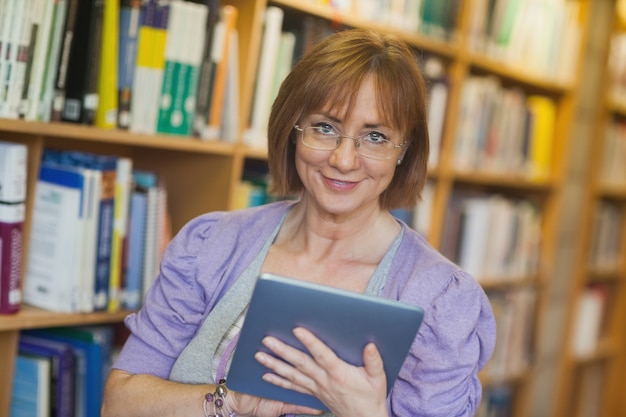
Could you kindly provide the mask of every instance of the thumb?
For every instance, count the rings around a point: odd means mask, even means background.
[[[364,349],[363,353],[363,357],[364,367],[367,374],[371,377],[380,377],[384,372],[383,361],[377,348],[374,343],[369,343]]]

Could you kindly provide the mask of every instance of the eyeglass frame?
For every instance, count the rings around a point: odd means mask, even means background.
[[[337,138],[335,148],[318,148],[311,145],[307,143],[304,139],[306,129],[316,129],[316,126],[312,126],[300,127],[298,124],[294,125],[294,129],[301,133],[301,140],[304,146],[312,149],[326,151],[333,151],[339,148],[344,138],[354,141],[356,149],[357,154],[362,157],[370,159],[379,160],[387,160],[393,158],[393,153],[387,157],[380,158],[364,155],[359,152],[360,147],[361,139],[369,134],[369,133],[364,134],[356,137],[351,136],[342,134],[337,132],[336,134]],[[408,145],[406,141],[401,144],[397,144],[391,140],[383,138],[383,140],[392,144],[394,149],[402,148]]]

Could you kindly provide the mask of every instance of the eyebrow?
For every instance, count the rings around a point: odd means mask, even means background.
[[[313,116],[320,116],[325,118],[330,119],[330,121],[340,124],[342,123],[342,120],[326,112],[319,111],[321,112],[318,112],[312,113],[310,117]],[[387,125],[383,122],[378,122],[380,123],[368,123],[363,126],[363,128],[373,129],[374,128],[382,128],[393,129],[392,127]]]

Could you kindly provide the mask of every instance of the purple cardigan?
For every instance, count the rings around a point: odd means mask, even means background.
[[[388,399],[388,407],[395,416],[474,416],[483,392],[477,374],[486,364],[493,351],[495,343],[495,320],[488,299],[479,284],[474,279],[432,248],[419,234],[403,224],[404,235],[391,266],[383,293],[384,297],[421,306],[425,311],[424,320]],[[179,354],[191,340],[212,308],[258,253],[293,202],[278,202],[258,207],[230,212],[212,212],[197,217],[184,226],[168,247],[163,257],[159,275],[147,296],[143,307],[138,313],[129,315],[124,322],[132,333],[113,367],[135,374],[152,374],[166,379]]]

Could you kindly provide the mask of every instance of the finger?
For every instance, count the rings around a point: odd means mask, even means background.
[[[310,331],[302,327],[298,327],[293,330],[294,335],[304,346],[311,355],[315,362],[319,364],[322,368],[326,368],[334,363],[336,363],[337,357],[333,350],[331,349],[322,341]]]
[[[276,358],[271,355],[264,352],[257,352],[255,355],[255,359],[260,363],[273,372],[265,374],[263,379],[272,384],[285,388],[308,394],[312,393],[311,388],[314,387],[314,383],[312,379],[303,374],[284,360]]]

